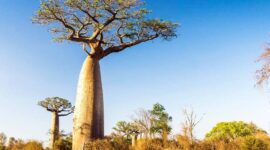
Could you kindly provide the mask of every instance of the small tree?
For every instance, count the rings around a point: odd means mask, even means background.
[[[143,7],[143,2],[139,0],[42,0],[40,8],[32,20],[35,22],[41,24],[51,25],[51,31],[57,34],[56,40],[61,41],[65,40],[84,44],[84,50],[88,56],[87,57],[84,63],[80,74],[76,99],[76,107],[74,115],[73,140],[73,149],[77,150],[83,148],[84,143],[91,139],[104,138],[104,118],[103,95],[101,80],[100,66],[99,64],[100,60],[114,53],[120,52],[136,45],[159,38],[166,40],[169,40],[176,36],[176,29],[178,25],[169,21],[165,21],[160,19],[150,19],[146,16],[151,12],[144,8]],[[91,49],[89,52],[87,47]]]
[[[137,137],[140,133],[140,130],[138,126],[134,123],[132,122],[120,121],[115,125],[117,126],[113,128],[117,133],[119,135],[126,138],[129,141],[131,141],[133,147],[134,146],[136,145]]]
[[[39,105],[43,107],[48,111],[52,113],[52,122],[50,134],[51,134],[50,142],[50,146],[53,150],[54,148],[55,140],[56,142],[59,138],[59,117],[66,116],[72,113],[73,113],[74,108],[71,103],[67,100],[59,97],[50,97],[38,102],[38,106]]]
[[[184,118],[184,122],[182,124],[182,131],[184,135],[184,137],[186,137],[189,141],[191,149],[192,148],[194,144],[195,138],[194,133],[195,127],[199,124],[202,119],[202,117],[198,118],[193,109],[187,110],[189,109],[184,109],[183,112]]]
[[[121,121],[117,122],[117,123],[115,127],[113,127],[113,130],[115,130],[117,134],[123,137],[126,137],[128,140],[130,136],[130,123],[129,123],[125,121]]]
[[[140,131],[142,136],[144,136],[144,138],[148,139],[150,137],[152,124],[151,121],[152,116],[150,112],[149,111],[144,109],[140,109],[140,110],[136,112],[136,116],[133,118],[133,122],[136,124]]]
[[[152,116],[151,120],[152,124],[151,128],[151,132],[155,134],[156,133],[158,133],[162,138],[165,144],[166,140],[167,142],[168,134],[170,134],[172,128],[171,127],[168,123],[172,121],[172,117],[165,111],[165,107],[158,103],[156,103],[155,105],[154,103],[152,110],[150,110],[151,116]]]

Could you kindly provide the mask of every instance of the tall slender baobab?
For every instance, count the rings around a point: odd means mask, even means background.
[[[73,149],[78,150],[83,149],[84,143],[91,139],[103,138],[104,134],[104,121],[103,98],[99,61],[103,58],[113,53],[120,52],[128,48],[153,39],[160,37],[165,40],[169,40],[176,36],[176,32],[177,24],[167,21],[163,21],[159,19],[149,19],[145,16],[150,12],[146,9],[142,8],[143,3],[139,0],[42,0],[40,9],[36,14],[33,19],[34,22],[42,24],[50,24],[51,31],[57,34],[56,40],[61,41],[65,40],[82,43],[82,44],[87,46],[92,50],[88,51],[84,46],[85,51],[88,55],[82,67],[79,79],[74,116],[73,137]]]
[[[38,106],[39,105],[45,108],[46,110],[51,112],[52,114],[52,121],[50,133],[51,135],[50,142],[50,146],[53,150],[54,149],[55,141],[57,141],[59,138],[59,117],[66,116],[72,113],[74,109],[74,108],[68,100],[62,98],[56,97],[50,97],[38,102]]]

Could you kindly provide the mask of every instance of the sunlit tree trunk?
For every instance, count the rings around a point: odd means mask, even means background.
[[[162,133],[162,137],[163,143],[166,147],[168,140],[168,133],[165,128],[163,132]]]
[[[99,61],[97,58],[93,58],[88,56],[84,62],[80,74],[77,91],[76,102],[74,116],[73,120],[74,124],[73,129],[73,150],[83,150],[84,145],[90,140],[94,139],[103,138],[104,136],[104,116],[103,99],[102,86],[100,70]]]
[[[135,147],[137,144],[137,139],[138,135],[137,134],[133,134],[131,135],[132,139],[132,147]]]
[[[53,150],[54,149],[55,143],[55,141],[57,141],[59,137],[59,117],[57,112],[52,112],[52,118],[51,133],[50,146]]]

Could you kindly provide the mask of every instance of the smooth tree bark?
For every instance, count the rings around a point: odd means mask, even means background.
[[[104,136],[104,111],[103,100],[102,87],[100,71],[99,60],[95,58],[88,56],[84,62],[81,71],[78,85],[76,101],[76,107],[80,108],[82,109],[75,109],[74,117],[73,138],[74,145],[72,145],[78,149],[83,149],[84,144],[80,144],[80,141],[84,141],[86,142],[90,139],[95,139],[100,138]]]
[[[32,22],[36,23],[49,25],[52,32],[59,36],[54,39],[57,41],[62,41],[66,40],[84,44],[83,50],[88,54],[81,70],[77,91],[76,102],[73,124],[73,150],[80,150],[88,140],[104,138],[104,114],[102,88],[99,61],[113,53],[120,52],[128,48],[160,37],[165,40],[169,40],[176,36],[176,29],[178,25],[169,21],[165,21],[158,19],[149,19],[146,17],[149,11],[143,7],[143,2],[139,0],[131,0],[127,1],[121,0],[42,0],[40,8],[34,17]],[[86,49],[90,47],[90,51]]]
[[[53,150],[54,149],[54,145],[55,141],[57,141],[59,138],[59,131],[60,133],[59,126],[59,116],[57,112],[52,112],[52,120],[51,124],[52,122],[50,133],[50,146]]]
[[[72,113],[73,113],[74,108],[69,101],[62,98],[56,97],[50,97],[52,98],[47,98],[44,100],[38,102],[38,106],[39,105],[43,107],[48,111],[52,113],[52,119],[50,133],[50,147],[51,149],[55,149],[55,142],[59,139],[60,135],[59,136],[60,131],[59,124],[59,117],[66,116]]]

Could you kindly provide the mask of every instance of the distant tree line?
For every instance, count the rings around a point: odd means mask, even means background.
[[[194,111],[193,109],[183,109],[183,121],[181,125],[181,133],[174,135],[171,133],[172,129],[171,124],[172,118],[166,111],[165,107],[157,102],[151,109],[141,109],[135,112],[135,114],[130,121],[121,121],[117,122],[111,134],[102,139],[92,140],[87,142],[84,147],[84,150],[165,150],[163,149],[170,150],[268,150],[270,147],[270,138],[265,130],[258,128],[254,123],[246,123],[242,121],[222,122],[218,123],[206,134],[204,139],[201,140],[196,138],[195,129],[203,118],[203,116],[199,117]],[[72,150],[72,134],[65,134],[58,132],[57,137],[54,142],[54,146],[44,147],[43,142],[35,140],[27,140],[17,139],[13,137],[7,137],[4,133],[0,133],[0,150]],[[50,104],[54,104],[51,100],[55,102],[65,102],[66,105],[70,103],[68,101],[57,98],[54,99],[50,98],[42,101],[39,104],[50,101]],[[69,104],[68,106],[67,108],[73,108]],[[54,134],[54,132],[50,132],[50,134]]]

